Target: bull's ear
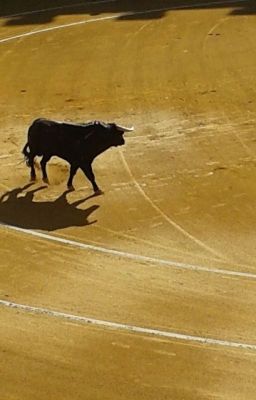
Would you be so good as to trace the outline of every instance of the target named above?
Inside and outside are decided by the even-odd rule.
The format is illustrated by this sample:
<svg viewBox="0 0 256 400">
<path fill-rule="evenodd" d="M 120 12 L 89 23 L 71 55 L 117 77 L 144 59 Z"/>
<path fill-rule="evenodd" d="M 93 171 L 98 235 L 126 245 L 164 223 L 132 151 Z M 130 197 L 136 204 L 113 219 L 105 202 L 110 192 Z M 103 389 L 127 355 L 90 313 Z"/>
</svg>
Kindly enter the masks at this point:
<svg viewBox="0 0 256 400">
<path fill-rule="evenodd" d="M 117 130 L 119 130 L 119 131 L 124 133 L 125 132 L 130 132 L 134 130 L 134 127 L 130 127 L 130 128 L 118 125 L 116 125 Z"/>
</svg>

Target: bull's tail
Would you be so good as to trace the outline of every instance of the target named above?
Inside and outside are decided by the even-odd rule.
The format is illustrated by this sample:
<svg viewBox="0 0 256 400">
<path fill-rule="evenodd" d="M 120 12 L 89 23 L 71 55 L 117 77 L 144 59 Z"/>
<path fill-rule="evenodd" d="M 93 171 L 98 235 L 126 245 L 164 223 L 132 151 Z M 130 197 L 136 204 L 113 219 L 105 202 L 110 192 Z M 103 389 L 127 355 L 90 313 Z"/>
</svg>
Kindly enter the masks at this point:
<svg viewBox="0 0 256 400">
<path fill-rule="evenodd" d="M 31 167 L 30 156 L 29 158 L 30 154 L 30 150 L 28 142 L 27 142 L 22 151 L 23 155 L 24 155 L 25 161 L 28 167 Z"/>
</svg>

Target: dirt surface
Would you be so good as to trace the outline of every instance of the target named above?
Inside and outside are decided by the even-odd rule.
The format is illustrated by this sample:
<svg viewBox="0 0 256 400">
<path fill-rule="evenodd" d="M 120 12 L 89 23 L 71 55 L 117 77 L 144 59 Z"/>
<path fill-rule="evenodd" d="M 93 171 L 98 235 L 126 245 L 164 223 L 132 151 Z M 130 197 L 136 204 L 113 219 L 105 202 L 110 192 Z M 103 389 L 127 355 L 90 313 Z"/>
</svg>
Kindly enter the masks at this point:
<svg viewBox="0 0 256 400">
<path fill-rule="evenodd" d="M 1 226 L 0 300 L 140 327 L 226 341 L 228 346 L 196 344 L 189 340 L 156 339 L 150 336 L 68 322 L 58 317 L 41 316 L 0 306 L 0 396 L 2 400 L 19 399 L 165 399 L 205 400 L 210 399 L 255 399 L 255 350 L 229 347 L 230 342 L 256 345 L 255 311 L 256 255 L 255 235 L 256 163 L 255 110 L 256 96 L 255 51 L 256 11 L 251 2 L 230 3 L 205 1 L 201 5 L 191 1 L 163 1 L 115 1 L 83 4 L 73 1 L 45 1 L 9 2 L 0 8 L 0 65 L 1 87 L 0 110 L 1 138 L 0 171 L 0 221 L 20 231 Z M 109 150 L 95 160 L 94 169 L 97 181 L 105 194 L 93 198 L 89 183 L 79 170 L 74 180 L 75 192 L 67 191 L 68 164 L 54 157 L 48 165 L 50 185 L 43 185 L 39 169 L 37 183 L 29 185 L 29 170 L 23 162 L 21 153 L 29 124 L 38 116 L 81 123 L 96 119 L 135 127 L 134 132 L 126 134 L 126 146 Z"/>
<path fill-rule="evenodd" d="M 208 348 L 163 340 L 140 335 L 130 335 L 126 333 L 100 330 L 92 327 L 75 325 L 69 322 L 63 323 L 59 321 L 36 316 L 32 317 L 11 311 L 4 310 L 1 318 L 4 330 L 1 340 L 5 343 L 1 358 L 4 365 L 2 376 L 6 385 L 1 385 L 0 392 L 2 398 L 18 399 L 22 398 L 55 399 L 60 396 L 64 399 L 121 399 L 185 399 L 207 399 L 224 398 L 241 399 L 241 397 L 254 399 L 255 365 L 254 356 L 235 351 L 224 352 L 220 349 Z"/>
</svg>

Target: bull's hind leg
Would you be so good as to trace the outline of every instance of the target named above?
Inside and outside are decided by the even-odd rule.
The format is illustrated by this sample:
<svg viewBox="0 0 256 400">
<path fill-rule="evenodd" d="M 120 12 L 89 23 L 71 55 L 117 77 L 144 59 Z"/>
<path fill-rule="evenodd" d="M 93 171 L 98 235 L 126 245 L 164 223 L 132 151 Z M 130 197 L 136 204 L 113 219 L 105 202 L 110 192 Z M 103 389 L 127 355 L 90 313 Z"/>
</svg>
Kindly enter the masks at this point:
<svg viewBox="0 0 256 400">
<path fill-rule="evenodd" d="M 48 155 L 44 155 L 40 163 L 42 171 L 43 178 L 42 178 L 45 183 L 49 184 L 49 182 L 46 170 L 46 165 L 49 160 L 52 157 Z"/>
<path fill-rule="evenodd" d="M 30 181 L 32 182 L 36 181 L 36 175 L 34 163 L 34 157 L 36 156 L 32 155 L 29 155 L 28 161 L 28 165 L 29 165 L 31 169 L 30 174 Z"/>
<path fill-rule="evenodd" d="M 31 152 L 30 146 L 28 142 L 27 142 L 22 151 L 23 155 L 24 155 L 27 166 L 30 167 L 31 171 L 30 172 L 30 181 L 33 182 L 36 180 L 36 175 L 34 165 L 34 160 L 35 154 L 32 153 L 34 152 Z"/>
</svg>

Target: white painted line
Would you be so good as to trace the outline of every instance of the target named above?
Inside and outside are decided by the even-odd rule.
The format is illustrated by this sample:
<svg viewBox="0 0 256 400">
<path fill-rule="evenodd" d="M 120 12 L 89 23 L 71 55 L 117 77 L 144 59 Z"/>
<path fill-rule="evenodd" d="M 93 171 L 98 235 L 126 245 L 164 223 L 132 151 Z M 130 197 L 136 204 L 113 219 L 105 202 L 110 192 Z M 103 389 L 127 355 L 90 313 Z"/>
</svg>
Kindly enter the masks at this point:
<svg viewBox="0 0 256 400">
<path fill-rule="evenodd" d="M 62 25 L 58 25 L 53 27 L 46 28 L 39 30 L 32 31 L 21 34 L 6 38 L 2 39 L 0 39 L 0 43 L 8 42 L 17 39 L 35 35 L 38 34 L 52 31 L 61 29 L 75 26 L 89 23 L 107 20 L 112 19 L 113 19 L 117 16 L 108 16 L 104 17 L 98 18 L 93 19 L 80 21 L 72 23 Z"/>
<path fill-rule="evenodd" d="M 91 19 L 84 20 L 72 23 L 64 24 L 42 29 L 28 32 L 21 34 L 9 37 L 0 39 L 0 44 L 11 41 L 16 39 L 23 38 L 43 33 L 52 31 L 71 27 L 95 22 L 99 22 L 116 19 L 134 16 L 139 15 L 144 15 L 158 12 L 183 9 L 188 9 L 204 7 L 216 5 L 235 4 L 243 3 L 249 0 L 223 0 L 225 1 L 217 2 L 219 1 L 197 3 L 191 4 L 185 4 L 177 6 L 172 6 L 156 9 L 151 9 L 140 11 L 129 12 Z"/>
<path fill-rule="evenodd" d="M 130 332 L 156 336 L 184 341 L 192 342 L 196 342 L 208 345 L 222 346 L 227 347 L 244 349 L 249 350 L 256 350 L 256 344 L 250 344 L 212 338 L 189 335 L 173 332 L 141 327 L 137 326 L 114 322 L 96 319 L 65 313 L 44 308 L 25 305 L 3 300 L 0 300 L 0 305 L 6 307 L 21 310 L 29 313 L 38 314 L 44 315 L 57 318 L 66 319 L 80 323 L 89 324 L 99 326 L 110 329 L 119 330 L 124 330 Z"/>
<path fill-rule="evenodd" d="M 96 252 L 133 260 L 139 262 L 143 262 L 160 265 L 177 268 L 178 269 L 197 271 L 209 273 L 213 273 L 221 275 L 235 277 L 239 277 L 256 280 L 256 274 L 251 273 L 247 272 L 242 272 L 230 270 L 211 268 L 191 264 L 187 264 L 178 262 L 140 255 L 135 254 L 108 248 L 97 246 L 75 241 L 52 235 L 36 231 L 26 229 L 10 225 L 0 223 L 0 227 L 4 229 L 12 230 L 43 239 L 66 245 L 73 247 Z"/>
</svg>

